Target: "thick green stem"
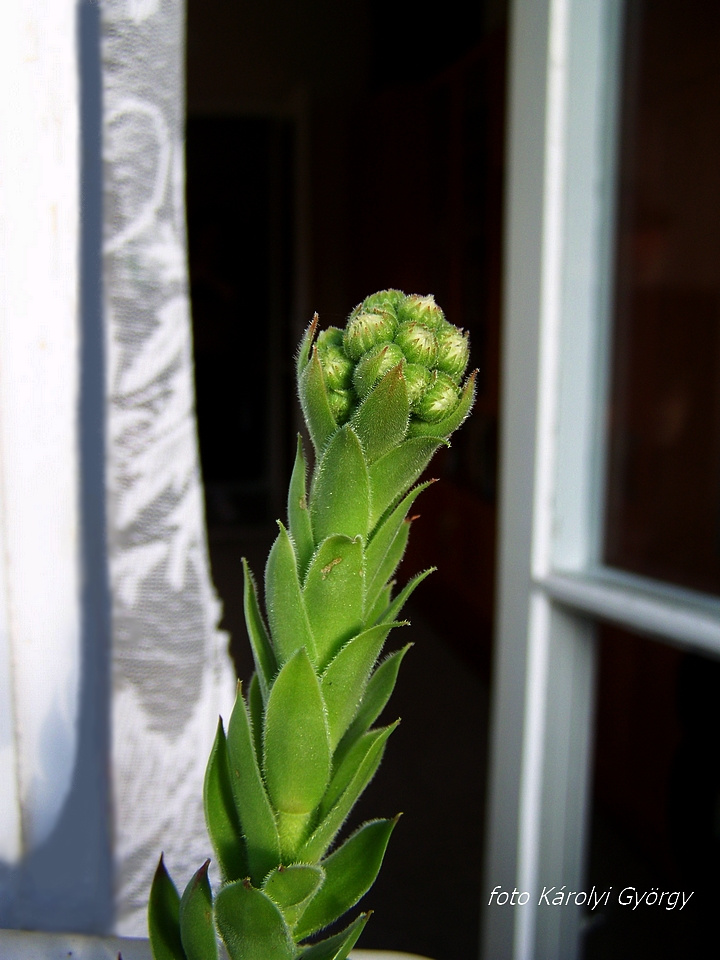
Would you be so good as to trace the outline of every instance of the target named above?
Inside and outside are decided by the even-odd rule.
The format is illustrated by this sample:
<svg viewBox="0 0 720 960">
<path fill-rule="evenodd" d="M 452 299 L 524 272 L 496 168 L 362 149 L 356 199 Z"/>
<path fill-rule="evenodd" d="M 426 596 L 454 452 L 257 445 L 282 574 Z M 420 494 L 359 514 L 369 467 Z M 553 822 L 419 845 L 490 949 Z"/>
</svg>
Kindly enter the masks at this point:
<svg viewBox="0 0 720 960">
<path fill-rule="evenodd" d="M 297 858 L 298 851 L 306 838 L 309 824 L 313 813 L 302 813 L 296 814 L 277 811 L 277 822 L 283 863 L 293 863 Z"/>
</svg>

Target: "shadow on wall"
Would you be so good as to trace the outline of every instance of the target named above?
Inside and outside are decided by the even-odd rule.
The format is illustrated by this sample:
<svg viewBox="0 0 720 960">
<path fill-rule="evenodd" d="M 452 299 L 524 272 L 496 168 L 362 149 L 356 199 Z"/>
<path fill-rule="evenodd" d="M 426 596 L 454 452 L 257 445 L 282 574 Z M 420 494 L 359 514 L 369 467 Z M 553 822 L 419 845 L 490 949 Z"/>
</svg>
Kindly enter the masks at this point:
<svg viewBox="0 0 720 960">
<path fill-rule="evenodd" d="M 112 859 L 108 819 L 109 787 L 106 759 L 109 753 L 110 605 L 105 537 L 105 448 L 104 425 L 105 396 L 101 282 L 102 270 L 102 211 L 100 9 L 96 4 L 77 4 L 80 67 L 81 171 L 81 298 L 80 469 L 82 598 L 80 702 L 77 725 L 76 759 L 67 799 L 47 839 L 15 865 L 0 864 L 0 926 L 52 930 L 79 930 L 102 933 L 111 928 L 113 920 Z M 50 720 L 44 736 L 45 772 L 51 783 L 57 755 L 54 745 L 63 722 L 60 716 L 56 722 Z"/>
</svg>

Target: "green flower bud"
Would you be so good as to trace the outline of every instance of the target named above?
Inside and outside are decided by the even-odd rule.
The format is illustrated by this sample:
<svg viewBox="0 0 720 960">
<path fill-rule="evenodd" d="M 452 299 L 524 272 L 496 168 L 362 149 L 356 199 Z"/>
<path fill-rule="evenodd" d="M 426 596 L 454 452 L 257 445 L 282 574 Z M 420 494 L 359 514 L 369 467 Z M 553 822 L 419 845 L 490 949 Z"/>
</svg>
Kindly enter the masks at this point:
<svg viewBox="0 0 720 960">
<path fill-rule="evenodd" d="M 424 296 L 415 294 L 406 297 L 398 309 L 398 318 L 400 322 L 419 322 L 435 332 L 445 321 L 444 313 L 436 303 L 432 295 Z"/>
<path fill-rule="evenodd" d="M 395 337 L 395 342 L 401 349 L 408 362 L 420 364 L 430 369 L 434 366 L 437 355 L 437 341 L 432 331 L 422 324 L 414 322 L 400 324 Z"/>
<path fill-rule="evenodd" d="M 331 326 L 319 333 L 317 337 L 316 345 L 320 353 L 330 346 L 337 346 L 342 347 L 343 337 L 343 331 L 336 327 Z"/>
<path fill-rule="evenodd" d="M 349 320 L 344 332 L 343 345 L 347 356 L 356 361 L 360 359 L 363 354 L 378 344 L 385 342 L 392 341 L 395 329 L 395 322 L 387 312 L 382 314 L 361 313 Z"/>
<path fill-rule="evenodd" d="M 362 304 L 362 312 L 373 313 L 388 309 L 396 318 L 398 309 L 405 299 L 405 295 L 401 291 L 393 289 L 386 289 L 378 292 L 367 297 Z"/>
<path fill-rule="evenodd" d="M 374 347 L 363 355 L 355 368 L 353 379 L 354 386 L 360 399 L 364 399 L 376 383 L 391 369 L 403 361 L 404 357 L 401 349 L 395 343 L 382 343 Z"/>
<path fill-rule="evenodd" d="M 432 373 L 425 367 L 419 364 L 409 363 L 405 363 L 403 370 L 411 412 L 416 412 L 416 407 L 420 402 L 425 392 L 429 387 L 433 379 Z"/>
<path fill-rule="evenodd" d="M 437 422 L 452 413 L 459 403 L 460 396 L 458 388 L 454 382 L 447 375 L 440 372 L 436 372 L 432 375 L 433 381 L 416 404 L 414 411 L 417 417 L 423 421 L 431 423 Z"/>
<path fill-rule="evenodd" d="M 355 394 L 353 390 L 344 390 L 328 389 L 327 394 L 328 400 L 332 414 L 338 425 L 341 426 L 349 420 L 355 408 Z"/>
<path fill-rule="evenodd" d="M 459 383 L 466 369 L 469 357 L 469 349 L 468 336 L 456 327 L 446 322 L 436 332 L 438 351 L 436 363 L 436 369 L 448 375 L 454 382 Z"/>
<path fill-rule="evenodd" d="M 322 336 L 318 338 L 318 354 L 328 388 L 336 390 L 345 390 L 352 387 L 353 363 L 346 355 L 341 345 L 333 342 L 321 342 Z M 340 336 L 342 342 L 342 331 L 336 331 Z"/>
<path fill-rule="evenodd" d="M 349 314 L 347 320 L 348 323 L 360 314 L 364 312 L 364 301 L 355 306 Z"/>
<path fill-rule="evenodd" d="M 295 364 L 300 403 L 316 456 L 310 477 L 300 437 L 287 498 L 287 526 L 278 521 L 278 534 L 265 566 L 264 598 L 244 562 L 244 609 L 255 669 L 250 683 L 239 691 L 227 728 L 220 721 L 206 771 L 204 795 L 206 822 L 224 880 L 215 897 L 207 879 L 207 861 L 180 897 L 161 860 L 150 895 L 149 930 L 154 956 L 177 954 L 217 958 L 216 933 L 234 955 L 276 960 L 304 956 L 347 957 L 368 917 L 363 914 L 341 932 L 306 948 L 305 941 L 333 923 L 373 884 L 396 820 L 371 820 L 339 844 L 338 834 L 379 763 L 387 740 L 397 725 L 372 727 L 390 696 L 406 648 L 382 657 L 389 632 L 408 622 L 399 618 L 403 604 L 430 571 L 417 574 L 393 597 L 395 575 L 406 546 L 414 501 L 431 482 L 417 483 L 435 451 L 446 442 L 469 414 L 475 395 L 475 372 L 461 388 L 456 384 L 467 361 L 467 338 L 446 323 L 431 297 L 406 297 L 394 289 L 370 296 L 351 313 L 345 333 L 333 327 L 319 334 L 317 314 L 302 337 Z"/>
</svg>

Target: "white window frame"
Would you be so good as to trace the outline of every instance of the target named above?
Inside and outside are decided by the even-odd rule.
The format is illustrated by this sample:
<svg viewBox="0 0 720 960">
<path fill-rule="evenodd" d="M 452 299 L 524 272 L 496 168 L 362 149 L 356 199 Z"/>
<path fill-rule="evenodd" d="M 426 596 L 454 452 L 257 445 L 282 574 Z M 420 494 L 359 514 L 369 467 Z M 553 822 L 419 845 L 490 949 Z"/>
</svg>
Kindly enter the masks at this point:
<svg viewBox="0 0 720 960">
<path fill-rule="evenodd" d="M 600 553 L 604 425 L 598 412 L 605 408 L 614 207 L 622 0 L 516 0 L 511 11 L 501 419 L 502 426 L 497 619 L 493 682 L 486 857 L 482 891 L 482 956 L 487 960 L 571 960 L 579 955 L 581 907 L 540 905 L 543 886 L 585 891 L 585 843 L 590 791 L 596 663 L 595 624 L 601 619 L 709 655 L 720 656 L 720 600 L 602 566 Z M 492 891 L 529 893 L 525 905 L 488 903 Z"/>
</svg>

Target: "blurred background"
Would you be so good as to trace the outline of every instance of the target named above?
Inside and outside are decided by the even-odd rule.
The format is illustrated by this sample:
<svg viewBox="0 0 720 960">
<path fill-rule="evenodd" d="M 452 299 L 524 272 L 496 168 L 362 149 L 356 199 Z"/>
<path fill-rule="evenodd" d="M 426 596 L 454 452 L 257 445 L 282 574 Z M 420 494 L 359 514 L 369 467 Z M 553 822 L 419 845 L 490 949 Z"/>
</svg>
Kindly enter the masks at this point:
<svg viewBox="0 0 720 960">
<path fill-rule="evenodd" d="M 406 810 L 369 904 L 378 908 L 362 943 L 460 960 L 476 954 L 483 899 L 481 864 L 494 604 L 502 315 L 502 230 L 508 16 L 505 0 L 420 6 L 401 0 L 227 2 L 187 0 L 187 208 L 199 433 L 213 571 L 240 676 L 249 672 L 242 621 L 239 557 L 246 554 L 258 576 L 281 515 L 298 423 L 293 374 L 294 347 L 315 309 L 323 325 L 338 324 L 366 294 L 388 286 L 434 295 L 452 322 L 469 330 L 479 387 L 474 415 L 430 470 L 443 481 L 424 493 L 403 569 L 407 575 L 434 563 L 439 568 L 413 601 L 413 652 L 404 665 L 394 708 L 404 718 L 387 761 L 362 804 L 366 817 Z M 720 273 L 717 266 L 720 249 L 720 10 L 712 0 L 631 2 L 624 11 L 610 379 L 607 403 L 603 558 L 607 565 L 715 596 L 720 592 Z M 720 669 L 716 661 L 601 624 L 593 773 L 591 848 L 586 888 L 696 889 L 695 907 L 717 900 L 720 841 Z M 699 935 L 701 910 L 672 917 L 608 910 L 587 924 L 585 957 L 681 957 Z"/>
<path fill-rule="evenodd" d="M 414 605 L 410 640 L 415 642 L 388 712 L 403 718 L 386 761 L 353 820 L 406 811 L 367 907 L 376 908 L 363 945 L 418 951 L 438 958 L 467 957 L 477 952 L 495 544 L 502 187 L 506 13 L 503 2 L 422 10 L 405 2 L 227 3 L 189 1 L 187 27 L 187 208 L 199 434 L 213 571 L 240 676 L 249 675 L 238 561 L 245 554 L 260 577 L 284 503 L 299 425 L 293 365 L 295 346 L 316 309 L 322 325 L 342 325 L 351 308 L 369 293 L 389 286 L 434 295 L 452 322 L 469 330 L 480 385 L 474 415 L 429 471 L 442 479 L 421 498 L 402 578 L 434 564 L 439 567 Z"/>
</svg>

